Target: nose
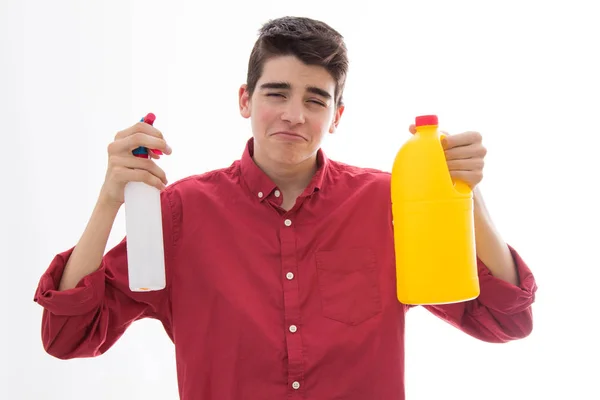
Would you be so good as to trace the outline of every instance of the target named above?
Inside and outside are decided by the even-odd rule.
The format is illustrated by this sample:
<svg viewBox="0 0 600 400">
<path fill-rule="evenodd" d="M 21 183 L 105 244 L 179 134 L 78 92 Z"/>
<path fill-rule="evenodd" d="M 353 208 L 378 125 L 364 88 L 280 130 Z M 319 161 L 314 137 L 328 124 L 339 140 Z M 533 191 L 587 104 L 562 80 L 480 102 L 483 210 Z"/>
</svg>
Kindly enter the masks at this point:
<svg viewBox="0 0 600 400">
<path fill-rule="evenodd" d="M 291 100 L 286 103 L 285 108 L 281 116 L 281 119 L 293 125 L 299 124 L 303 124 L 305 122 L 305 118 L 303 104 L 302 102 L 294 101 Z"/>
</svg>

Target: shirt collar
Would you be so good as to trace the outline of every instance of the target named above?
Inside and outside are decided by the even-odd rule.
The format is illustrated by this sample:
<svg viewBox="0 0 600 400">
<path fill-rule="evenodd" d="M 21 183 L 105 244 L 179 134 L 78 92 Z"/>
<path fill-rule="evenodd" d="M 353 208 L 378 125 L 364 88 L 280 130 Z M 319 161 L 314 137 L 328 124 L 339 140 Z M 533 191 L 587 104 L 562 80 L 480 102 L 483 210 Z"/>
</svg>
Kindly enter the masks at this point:
<svg viewBox="0 0 600 400">
<path fill-rule="evenodd" d="M 250 138 L 247 142 L 240 163 L 241 176 L 254 196 L 261 201 L 267 198 L 276 188 L 275 184 L 256 164 L 253 159 L 254 147 L 254 138 Z M 320 190 L 321 190 L 327 170 L 329 166 L 329 160 L 321 148 L 317 152 L 317 163 L 318 167 L 316 172 L 311 181 L 301 196 L 308 196 Z"/>
</svg>

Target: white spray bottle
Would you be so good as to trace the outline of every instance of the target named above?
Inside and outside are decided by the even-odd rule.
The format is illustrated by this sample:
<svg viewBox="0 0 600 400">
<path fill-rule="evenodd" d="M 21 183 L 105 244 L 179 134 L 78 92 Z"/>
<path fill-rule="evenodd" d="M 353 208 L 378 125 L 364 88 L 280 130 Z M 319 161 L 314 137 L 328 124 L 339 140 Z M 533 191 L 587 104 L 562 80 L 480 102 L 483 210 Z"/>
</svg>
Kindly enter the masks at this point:
<svg viewBox="0 0 600 400">
<path fill-rule="evenodd" d="M 126 222 L 126 235 L 128 270 L 129 286 L 131 291 L 137 292 L 154 291 L 164 289 L 166 285 L 164 248 L 160 190 L 143 182 L 127 182 L 124 193 Z M 148 149 L 144 147 L 139 147 L 132 152 L 136 157 L 149 158 Z M 156 118 L 154 114 L 150 113 L 140 121 L 152 125 Z M 152 150 L 159 154 L 158 150 Z"/>
</svg>

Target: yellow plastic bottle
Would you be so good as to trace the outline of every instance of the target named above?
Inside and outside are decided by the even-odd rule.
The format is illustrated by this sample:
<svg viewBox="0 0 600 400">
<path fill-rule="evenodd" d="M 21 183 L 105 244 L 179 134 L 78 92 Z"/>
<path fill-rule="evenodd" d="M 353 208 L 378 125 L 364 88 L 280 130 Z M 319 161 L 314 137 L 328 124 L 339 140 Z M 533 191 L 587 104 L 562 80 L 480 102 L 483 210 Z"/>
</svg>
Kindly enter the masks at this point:
<svg viewBox="0 0 600 400">
<path fill-rule="evenodd" d="M 391 194 L 394 230 L 398 300 L 405 304 L 425 305 L 454 303 L 474 299 L 480 294 L 476 260 L 472 189 L 465 183 L 460 181 L 452 182 L 441 141 L 443 137 L 438 130 L 438 119 L 436 115 L 425 115 L 415 118 L 416 132 L 401 148 L 395 159 L 391 175 Z"/>
</svg>

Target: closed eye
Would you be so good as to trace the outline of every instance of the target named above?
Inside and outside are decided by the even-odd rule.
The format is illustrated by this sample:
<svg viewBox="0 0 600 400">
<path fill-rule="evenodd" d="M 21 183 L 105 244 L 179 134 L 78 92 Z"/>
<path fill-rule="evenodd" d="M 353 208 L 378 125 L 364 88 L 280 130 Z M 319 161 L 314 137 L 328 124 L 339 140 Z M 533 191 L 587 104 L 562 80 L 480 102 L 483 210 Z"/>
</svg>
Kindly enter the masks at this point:
<svg viewBox="0 0 600 400">
<path fill-rule="evenodd" d="M 323 107 L 327 107 L 327 105 L 321 101 L 312 99 L 309 99 L 308 102 L 315 104 L 316 104 Z M 266 93 L 266 96 L 269 97 L 280 97 L 285 98 L 285 95 L 281 93 Z"/>
</svg>

